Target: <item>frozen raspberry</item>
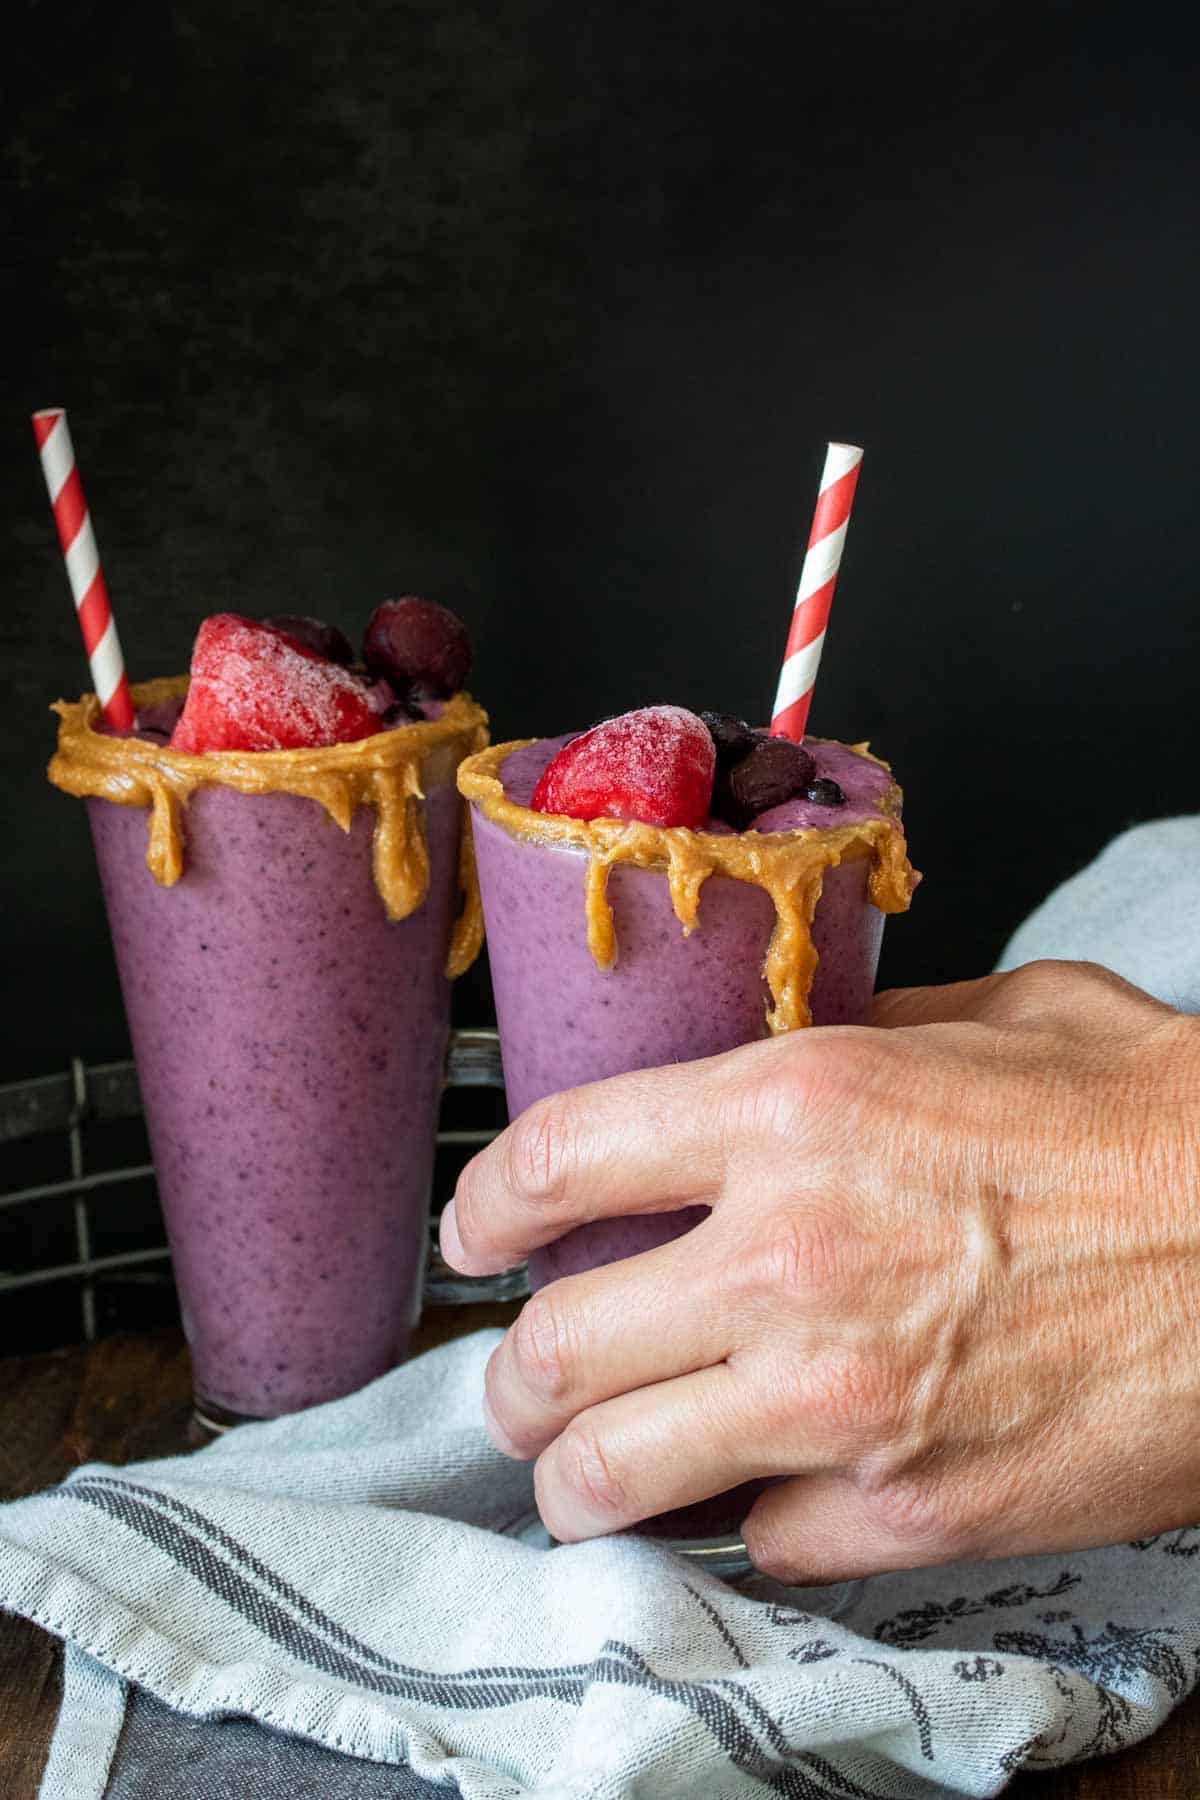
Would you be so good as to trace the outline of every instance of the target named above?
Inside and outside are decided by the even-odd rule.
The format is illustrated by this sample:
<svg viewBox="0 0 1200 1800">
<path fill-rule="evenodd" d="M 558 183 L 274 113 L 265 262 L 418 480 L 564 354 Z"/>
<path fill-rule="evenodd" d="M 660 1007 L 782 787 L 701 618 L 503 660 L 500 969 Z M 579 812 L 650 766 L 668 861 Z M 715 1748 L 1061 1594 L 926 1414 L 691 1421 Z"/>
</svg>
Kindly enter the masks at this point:
<svg viewBox="0 0 1200 1800">
<path fill-rule="evenodd" d="M 462 687 L 472 662 L 472 650 L 467 631 L 455 614 L 438 604 L 413 596 L 383 602 L 373 613 L 364 634 L 363 655 L 368 669 L 391 682 L 398 694 L 409 694 L 421 698 L 447 698 Z"/>
<path fill-rule="evenodd" d="M 320 655 L 336 663 L 348 665 L 354 661 L 353 648 L 348 638 L 340 629 L 321 620 L 307 615 L 271 615 L 264 619 L 264 623 L 286 634 Z"/>
<path fill-rule="evenodd" d="M 665 827 L 702 827 L 709 813 L 715 766 L 714 742 L 700 717 L 676 706 L 657 706 L 633 711 L 606 721 L 565 745 L 543 772 L 531 798 L 532 809 L 587 820 L 603 817 L 625 819 Z"/>
<path fill-rule="evenodd" d="M 381 722 L 379 701 L 355 674 L 304 646 L 281 630 L 231 614 L 216 614 L 202 622 L 193 651 L 189 692 L 171 740 L 173 749 L 196 753 L 219 750 L 269 750 L 323 746 L 360 739 L 379 731 Z"/>
</svg>

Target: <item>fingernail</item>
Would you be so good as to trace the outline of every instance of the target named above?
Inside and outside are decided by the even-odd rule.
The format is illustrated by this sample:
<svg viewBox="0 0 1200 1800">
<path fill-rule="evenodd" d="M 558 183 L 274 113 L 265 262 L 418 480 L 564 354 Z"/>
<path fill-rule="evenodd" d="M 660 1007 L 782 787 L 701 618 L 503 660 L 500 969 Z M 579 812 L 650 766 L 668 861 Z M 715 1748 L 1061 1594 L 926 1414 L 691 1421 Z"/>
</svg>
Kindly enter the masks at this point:
<svg viewBox="0 0 1200 1800">
<path fill-rule="evenodd" d="M 559 1439 L 539 1459 L 535 1472 L 535 1493 L 540 1514 L 552 1537 L 562 1543 L 572 1543 L 610 1534 L 621 1529 L 628 1521 L 614 1515 L 593 1509 L 581 1500 L 575 1483 L 565 1484 L 558 1477 Z"/>
<path fill-rule="evenodd" d="M 521 1460 L 518 1450 L 498 1422 L 485 1392 L 482 1397 L 481 1405 L 485 1429 L 494 1446 L 505 1455 Z"/>
<path fill-rule="evenodd" d="M 465 1253 L 457 1225 L 455 1203 L 452 1198 L 445 1207 L 441 1215 L 439 1236 L 440 1250 L 443 1259 L 452 1267 L 462 1272 L 466 1272 L 465 1267 L 466 1260 Z"/>
</svg>

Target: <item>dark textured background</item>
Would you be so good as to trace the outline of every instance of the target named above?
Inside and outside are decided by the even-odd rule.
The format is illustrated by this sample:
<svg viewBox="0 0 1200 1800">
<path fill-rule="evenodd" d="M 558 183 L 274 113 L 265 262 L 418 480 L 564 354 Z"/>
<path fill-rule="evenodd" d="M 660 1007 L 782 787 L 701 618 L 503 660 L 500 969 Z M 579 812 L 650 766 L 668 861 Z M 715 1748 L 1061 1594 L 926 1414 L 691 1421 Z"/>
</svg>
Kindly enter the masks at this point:
<svg viewBox="0 0 1200 1800">
<path fill-rule="evenodd" d="M 658 697 L 763 715 L 769 702 L 826 437 L 854 438 L 868 449 L 812 726 L 828 734 L 873 738 L 906 782 L 913 855 L 929 876 L 911 918 L 891 926 L 884 975 L 907 982 L 980 972 L 1028 905 L 1129 820 L 1195 806 L 1197 159 L 1190 49 L 1130 10 L 1064 5 L 586 4 L 164 0 L 11 0 L 5 104 L 9 360 L 0 430 L 3 522 L 5 1075 L 59 1067 L 69 1050 L 121 1055 L 126 1043 L 81 808 L 43 785 L 51 697 L 86 685 L 80 646 L 28 428 L 32 407 L 66 404 L 133 675 L 182 669 L 197 618 L 213 608 L 314 610 L 353 628 L 385 593 L 422 590 L 462 608 L 478 639 L 478 687 L 502 735 L 557 729 Z M 479 980 L 459 1000 L 467 1016 L 487 1005 Z"/>
</svg>

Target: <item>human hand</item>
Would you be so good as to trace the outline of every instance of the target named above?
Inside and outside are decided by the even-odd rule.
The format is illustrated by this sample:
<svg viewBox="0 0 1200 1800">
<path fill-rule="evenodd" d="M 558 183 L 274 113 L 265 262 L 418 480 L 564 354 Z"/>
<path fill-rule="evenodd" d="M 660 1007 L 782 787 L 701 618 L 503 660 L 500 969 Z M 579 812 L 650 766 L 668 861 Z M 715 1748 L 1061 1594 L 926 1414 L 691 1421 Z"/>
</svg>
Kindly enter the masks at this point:
<svg viewBox="0 0 1200 1800">
<path fill-rule="evenodd" d="M 442 1232 L 445 1258 L 467 1274 L 495 1272 L 586 1220 L 704 1203 L 712 1212 L 693 1232 L 655 1250 L 553 1283 L 531 1298 L 490 1361 L 487 1380 L 488 1429 L 510 1455 L 535 1458 L 538 1505 L 551 1532 L 567 1542 L 613 1530 L 761 1476 L 781 1478 L 759 1498 L 742 1529 L 753 1562 L 781 1580 L 815 1582 L 947 1560 L 1089 1546 L 1194 1522 L 1200 1501 L 1200 1025 L 1090 964 L 1042 963 L 970 983 L 880 995 L 871 1028 L 825 1027 L 765 1041 L 707 1061 L 636 1073 L 555 1096 L 532 1107 L 465 1169 Z"/>
</svg>

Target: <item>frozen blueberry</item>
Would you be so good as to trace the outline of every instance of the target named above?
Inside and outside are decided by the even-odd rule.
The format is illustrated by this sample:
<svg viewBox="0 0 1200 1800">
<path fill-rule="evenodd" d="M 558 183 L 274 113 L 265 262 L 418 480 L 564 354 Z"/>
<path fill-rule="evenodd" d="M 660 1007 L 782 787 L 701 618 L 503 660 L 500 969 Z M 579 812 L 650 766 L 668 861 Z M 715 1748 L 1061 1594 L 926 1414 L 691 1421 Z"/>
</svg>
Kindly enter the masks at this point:
<svg viewBox="0 0 1200 1800">
<path fill-rule="evenodd" d="M 804 797 L 815 804 L 831 807 L 838 807 L 846 804 L 846 796 L 840 785 L 834 779 L 822 777 L 810 782 Z"/>
</svg>

